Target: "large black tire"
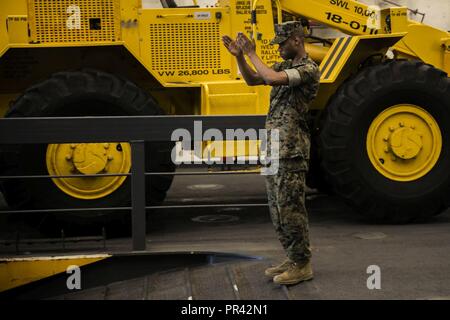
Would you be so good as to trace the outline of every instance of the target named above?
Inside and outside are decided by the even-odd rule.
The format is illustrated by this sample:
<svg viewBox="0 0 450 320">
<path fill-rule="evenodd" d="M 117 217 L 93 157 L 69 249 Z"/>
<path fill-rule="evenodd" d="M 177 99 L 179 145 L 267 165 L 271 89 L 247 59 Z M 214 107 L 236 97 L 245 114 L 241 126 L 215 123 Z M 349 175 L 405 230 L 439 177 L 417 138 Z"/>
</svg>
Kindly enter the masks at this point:
<svg viewBox="0 0 450 320">
<path fill-rule="evenodd" d="M 163 111 L 157 104 L 155 100 L 129 81 L 104 72 L 93 70 L 83 70 L 72 72 L 62 72 L 53 75 L 48 79 L 30 88 L 17 99 L 5 117 L 46 117 L 69 116 L 111 116 L 164 115 Z M 103 198 L 92 200 L 81 200 L 70 196 L 62 191 L 49 179 L 11 180 L 4 181 L 0 186 L 8 205 L 13 208 L 26 209 L 107 207 L 130 206 L 130 181 L 128 177 L 121 186 L 111 194 Z M 48 174 L 45 157 L 47 145 L 29 145 L 23 146 L 3 147 L 1 151 L 4 163 L 1 174 L 8 175 L 31 175 Z M 146 143 L 146 171 L 161 172 L 173 171 L 175 167 L 171 160 L 172 143 L 168 142 Z M 129 222 L 130 212 L 123 212 L 119 214 L 90 212 L 83 215 L 66 214 L 57 216 L 70 221 L 71 225 L 75 225 L 82 221 L 81 225 L 92 224 L 110 225 L 119 222 Z M 172 176 L 152 176 L 152 179 L 147 179 L 147 191 L 151 196 L 147 198 L 147 203 L 159 203 L 163 201 L 172 181 Z"/>
<path fill-rule="evenodd" d="M 322 157 L 322 167 L 335 192 L 342 197 L 359 212 L 372 220 L 390 223 L 405 223 L 417 219 L 421 220 L 440 213 L 449 206 L 450 180 L 450 81 L 445 73 L 429 65 L 415 61 L 394 61 L 363 69 L 353 78 L 343 84 L 327 107 L 327 116 L 320 135 L 320 145 Z M 395 181 L 387 178 L 376 170 L 370 161 L 366 147 L 366 139 L 372 121 L 382 112 L 388 108 L 398 104 L 413 104 L 426 110 L 437 121 L 442 134 L 442 151 L 436 164 L 426 175 L 413 181 L 405 182 Z"/>
</svg>

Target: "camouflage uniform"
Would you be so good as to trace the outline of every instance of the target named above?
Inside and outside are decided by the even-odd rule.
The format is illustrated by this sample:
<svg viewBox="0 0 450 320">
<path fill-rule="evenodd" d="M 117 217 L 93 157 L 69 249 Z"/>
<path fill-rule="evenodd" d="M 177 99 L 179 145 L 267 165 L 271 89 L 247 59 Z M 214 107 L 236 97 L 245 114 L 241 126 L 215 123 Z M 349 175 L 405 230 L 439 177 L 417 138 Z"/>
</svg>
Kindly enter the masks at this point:
<svg viewBox="0 0 450 320">
<path fill-rule="evenodd" d="M 305 203 L 305 174 L 309 167 L 310 135 L 306 119 L 309 105 L 316 96 L 319 87 L 320 73 L 318 66 L 308 57 L 306 57 L 294 66 L 292 60 L 287 60 L 274 65 L 273 69 L 278 72 L 283 71 L 288 75 L 290 85 L 273 87 L 270 99 L 270 109 L 266 119 L 266 128 L 269 134 L 272 129 L 279 129 L 279 171 L 274 175 L 266 175 L 266 183 L 271 217 L 281 243 L 286 251 L 289 258 L 298 264 L 308 262 L 311 256 L 308 227 L 308 218 Z M 271 43 L 280 43 L 286 40 L 294 29 L 299 27 L 299 23 L 290 23 L 276 26 L 277 37 Z M 269 138 L 267 152 L 268 156 L 272 156 L 270 152 L 270 140 Z"/>
</svg>

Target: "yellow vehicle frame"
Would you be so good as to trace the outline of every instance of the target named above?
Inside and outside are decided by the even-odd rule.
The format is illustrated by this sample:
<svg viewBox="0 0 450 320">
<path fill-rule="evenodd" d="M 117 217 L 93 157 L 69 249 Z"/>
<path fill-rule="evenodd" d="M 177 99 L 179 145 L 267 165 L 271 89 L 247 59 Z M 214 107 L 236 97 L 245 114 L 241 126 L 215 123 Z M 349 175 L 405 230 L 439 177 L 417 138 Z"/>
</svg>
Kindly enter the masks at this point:
<svg viewBox="0 0 450 320">
<path fill-rule="evenodd" d="M 140 1 L 110 0 L 107 9 L 100 7 L 100 2 L 91 0 L 61 1 L 57 8 L 52 8 L 49 3 L 32 0 L 0 2 L 0 21 L 7 21 L 7 28 L 0 27 L 0 61 L 4 61 L 7 51 L 13 49 L 45 49 L 45 53 L 38 57 L 31 53 L 34 64 L 45 65 L 46 56 L 53 58 L 50 50 L 58 48 L 80 54 L 82 48 L 109 48 L 124 47 L 134 61 L 143 66 L 151 79 L 153 90 L 157 85 L 169 90 L 159 90 L 155 95 L 163 107 L 171 114 L 263 114 L 267 112 L 269 87 L 250 88 L 245 85 L 234 62 L 220 43 L 220 36 L 224 34 L 236 34 L 239 30 L 255 35 L 259 52 L 265 62 L 271 64 L 279 59 L 276 49 L 268 44 L 274 33 L 272 25 L 273 19 L 271 0 L 240 1 L 236 0 L 220 0 L 215 8 L 179 8 L 143 9 Z M 323 75 L 321 93 L 313 108 L 323 109 L 331 95 L 358 63 L 377 52 L 384 52 L 390 47 L 397 56 L 419 59 L 447 72 L 450 71 L 450 36 L 447 32 L 409 20 L 406 8 L 390 8 L 376 12 L 378 19 L 378 29 L 368 24 L 375 9 L 355 1 L 321 0 L 275 0 L 278 10 L 277 17 L 281 20 L 281 10 L 308 18 L 342 31 L 352 36 L 348 39 L 337 39 L 331 48 L 314 45 L 308 47 L 316 61 L 320 62 Z M 27 72 L 14 87 L 4 86 L 0 96 L 0 113 L 4 113 L 9 102 L 29 85 L 25 78 L 43 79 L 52 71 L 29 66 Z M 67 31 L 65 23 L 72 16 L 63 9 L 75 4 L 80 8 L 81 29 L 74 32 Z M 189 106 L 173 97 L 179 96 L 177 89 L 191 88 L 199 98 Z M 89 29 L 90 18 L 85 12 L 93 11 L 109 26 L 100 31 Z M 58 57 L 59 68 L 74 68 L 77 64 Z M 249 18 L 252 10 L 257 15 L 257 23 L 251 25 Z M 45 20 L 48 29 L 41 20 L 52 12 L 54 21 Z M 390 16 L 390 25 L 386 21 L 386 16 Z M 2 84 L 9 79 L 0 79 Z M 16 56 L 18 50 L 9 56 Z M 151 84 L 141 84 L 147 88 Z"/>
</svg>

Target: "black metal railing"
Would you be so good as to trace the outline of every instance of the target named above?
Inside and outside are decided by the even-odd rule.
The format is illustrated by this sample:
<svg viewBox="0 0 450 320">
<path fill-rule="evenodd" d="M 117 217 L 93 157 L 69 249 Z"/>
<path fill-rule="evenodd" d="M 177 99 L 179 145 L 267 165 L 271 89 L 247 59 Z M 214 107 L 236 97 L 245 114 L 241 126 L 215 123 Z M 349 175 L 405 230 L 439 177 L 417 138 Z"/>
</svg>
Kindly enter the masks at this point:
<svg viewBox="0 0 450 320">
<path fill-rule="evenodd" d="M 198 208 L 213 207 L 244 207 L 267 206 L 267 204 L 225 204 L 161 206 L 146 206 L 146 195 L 151 190 L 146 190 L 145 185 L 146 176 L 150 178 L 155 175 L 210 175 L 235 174 L 231 172 L 190 172 L 186 173 L 174 172 L 145 172 L 145 142 L 152 142 L 171 141 L 172 132 L 177 129 L 182 128 L 189 131 L 193 140 L 195 136 L 194 123 L 201 120 L 202 132 L 211 129 L 218 129 L 225 138 L 227 129 L 253 129 L 258 130 L 264 127 L 265 116 L 136 116 L 132 117 L 68 117 L 58 118 L 54 117 L 42 118 L 6 118 L 0 119 L 0 145 L 13 144 L 43 144 L 114 142 L 130 142 L 132 150 L 132 163 L 131 174 L 111 174 L 83 175 L 83 177 L 120 176 L 131 176 L 131 207 L 79 208 L 50 209 L 42 210 L 4 210 L 0 213 L 65 212 L 88 212 L 92 211 L 131 210 L 132 218 L 132 250 L 137 251 L 146 250 L 146 209 Z M 38 175 L 28 176 L 0 176 L 0 179 L 80 178 L 79 175 L 68 176 Z"/>
</svg>

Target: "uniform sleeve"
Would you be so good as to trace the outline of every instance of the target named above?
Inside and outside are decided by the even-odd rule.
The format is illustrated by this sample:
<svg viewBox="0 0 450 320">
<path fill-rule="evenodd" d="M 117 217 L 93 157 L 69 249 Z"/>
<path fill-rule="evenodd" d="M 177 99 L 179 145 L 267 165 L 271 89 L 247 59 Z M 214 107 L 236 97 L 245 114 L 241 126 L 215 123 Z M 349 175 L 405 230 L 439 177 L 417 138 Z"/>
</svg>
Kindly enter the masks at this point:
<svg viewBox="0 0 450 320">
<path fill-rule="evenodd" d="M 303 85 L 307 83 L 319 81 L 320 77 L 320 72 L 318 66 L 314 63 L 309 63 L 293 68 L 284 70 L 288 77 L 289 81 L 289 87 L 295 87 Z"/>
<path fill-rule="evenodd" d="M 275 71 L 279 72 L 281 69 L 281 63 L 277 62 L 278 63 L 273 64 L 271 68 Z"/>
</svg>

